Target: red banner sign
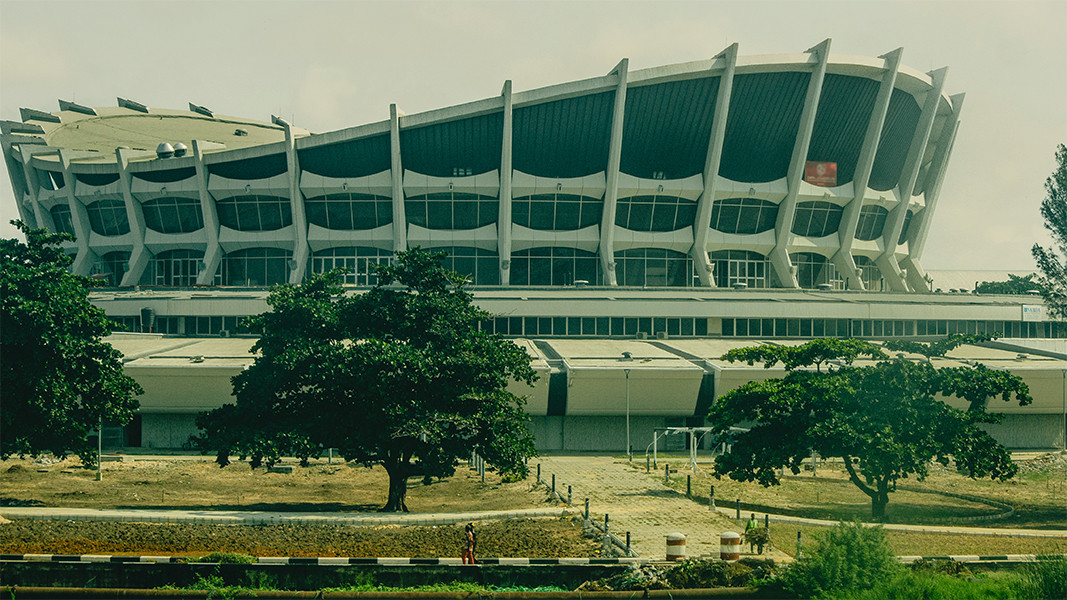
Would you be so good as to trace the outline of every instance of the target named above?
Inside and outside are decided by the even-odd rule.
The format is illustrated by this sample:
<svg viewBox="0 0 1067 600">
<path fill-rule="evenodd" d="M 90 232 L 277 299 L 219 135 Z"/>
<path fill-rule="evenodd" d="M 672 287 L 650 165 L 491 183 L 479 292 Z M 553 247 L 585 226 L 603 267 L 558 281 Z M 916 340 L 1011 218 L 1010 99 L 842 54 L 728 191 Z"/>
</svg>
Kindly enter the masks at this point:
<svg viewBox="0 0 1067 600">
<path fill-rule="evenodd" d="M 806 161 L 805 168 L 804 180 L 812 185 L 824 187 L 835 187 L 837 184 L 837 162 Z"/>
</svg>

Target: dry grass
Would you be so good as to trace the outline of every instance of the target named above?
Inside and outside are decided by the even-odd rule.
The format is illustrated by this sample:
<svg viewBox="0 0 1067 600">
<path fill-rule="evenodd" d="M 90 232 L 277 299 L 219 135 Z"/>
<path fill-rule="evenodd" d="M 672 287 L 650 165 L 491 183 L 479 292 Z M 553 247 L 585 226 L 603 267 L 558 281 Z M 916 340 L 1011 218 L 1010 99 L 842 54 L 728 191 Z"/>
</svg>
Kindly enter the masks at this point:
<svg viewBox="0 0 1067 600">
<path fill-rule="evenodd" d="M 57 464 L 43 465 L 29 460 L 11 459 L 0 463 L 0 505 L 47 506 L 98 508 L 145 508 L 235 510 L 322 511 L 358 512 L 375 510 L 385 503 L 389 479 L 381 467 L 367 468 L 347 465 L 336 460 L 331 465 L 324 459 L 313 461 L 307 469 L 296 465 L 292 474 L 269 473 L 263 467 L 252 471 L 246 463 L 235 463 L 222 469 L 209 459 L 198 457 L 179 457 L 165 460 L 143 459 L 103 463 L 103 480 L 95 482 L 95 470 L 84 469 L 72 458 Z M 486 484 L 463 464 L 453 477 L 426 485 L 418 478 L 409 479 L 408 506 L 412 512 L 444 512 L 508 510 L 546 506 L 544 489 L 537 490 L 528 482 L 504 483 L 493 473 L 486 472 Z"/>
<path fill-rule="evenodd" d="M 997 514 L 1003 511 L 992 506 L 927 492 L 950 492 L 976 496 L 1009 504 L 1016 508 L 1016 516 L 1009 519 L 975 523 L 976 526 L 991 527 L 1067 529 L 1067 481 L 1063 467 L 1046 470 L 1030 470 L 1009 481 L 973 480 L 951 469 L 934 464 L 926 481 L 906 479 L 899 482 L 903 488 L 890 495 L 886 521 L 894 523 L 945 524 L 959 518 Z M 816 473 L 809 467 L 797 476 L 787 475 L 781 485 L 765 488 L 756 483 L 717 479 L 710 475 L 713 467 L 712 463 L 699 463 L 697 473 L 684 469 L 672 478 L 671 487 L 685 492 L 686 475 L 692 475 L 693 498 L 707 504 L 710 486 L 714 484 L 716 501 L 719 506 L 732 506 L 740 498 L 744 510 L 835 520 L 870 519 L 870 499 L 849 481 L 842 465 L 820 461 Z M 667 459 L 682 467 L 686 459 Z M 662 482 L 662 459 L 658 477 Z"/>
</svg>

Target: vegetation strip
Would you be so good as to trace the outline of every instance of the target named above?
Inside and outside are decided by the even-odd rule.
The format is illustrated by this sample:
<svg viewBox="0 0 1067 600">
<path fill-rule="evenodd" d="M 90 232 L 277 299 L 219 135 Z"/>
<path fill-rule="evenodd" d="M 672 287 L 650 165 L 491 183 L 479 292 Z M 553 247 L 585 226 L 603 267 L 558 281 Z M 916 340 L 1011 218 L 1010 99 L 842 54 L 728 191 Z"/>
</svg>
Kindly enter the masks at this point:
<svg viewBox="0 0 1067 600">
<path fill-rule="evenodd" d="M 404 565 L 418 566 L 427 565 L 461 565 L 460 558 L 382 557 L 377 558 L 355 557 L 251 557 L 253 562 L 261 564 L 333 566 L 344 565 L 387 565 L 391 566 Z M 0 561 L 77 562 L 105 562 L 118 563 L 141 562 L 172 563 L 195 563 L 201 561 L 180 556 L 123 556 L 99 555 L 21 554 L 0 554 Z M 645 558 L 624 557 L 616 558 L 594 558 L 574 557 L 552 558 L 498 557 L 496 558 L 479 558 L 477 563 L 488 565 L 599 565 L 645 563 L 650 561 Z M 209 564 L 216 561 L 202 561 Z"/>
</svg>

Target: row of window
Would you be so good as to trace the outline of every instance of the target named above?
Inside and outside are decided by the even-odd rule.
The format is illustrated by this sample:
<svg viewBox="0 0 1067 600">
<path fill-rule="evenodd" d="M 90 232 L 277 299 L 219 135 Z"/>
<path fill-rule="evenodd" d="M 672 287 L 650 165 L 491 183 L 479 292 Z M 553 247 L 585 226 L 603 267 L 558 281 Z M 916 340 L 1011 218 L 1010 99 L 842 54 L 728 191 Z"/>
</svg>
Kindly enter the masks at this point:
<svg viewBox="0 0 1067 600">
<path fill-rule="evenodd" d="M 499 210 L 497 198 L 448 192 L 408 198 L 404 203 L 408 222 L 428 229 L 445 230 L 473 229 L 497 223 Z M 603 201 L 587 197 L 562 193 L 537 195 L 514 199 L 512 207 L 512 223 L 532 229 L 547 231 L 569 231 L 600 224 Z M 362 194 L 330 194 L 306 200 L 308 222 L 327 229 L 351 231 L 374 229 L 391 223 L 393 219 L 392 201 L 385 197 Z M 650 232 L 676 231 L 694 225 L 696 202 L 671 196 L 637 196 L 618 200 L 615 224 L 633 231 Z M 293 223 L 289 199 L 273 196 L 250 195 L 227 198 L 216 201 L 220 225 L 239 231 L 268 231 L 280 229 Z M 755 234 L 774 229 L 778 213 L 778 204 L 755 198 L 717 200 L 712 207 L 711 229 L 730 234 Z M 199 201 L 193 198 L 168 197 L 150 200 L 142 204 L 147 228 L 163 233 L 185 233 L 200 230 L 204 223 Z M 839 231 L 843 207 L 824 201 L 798 203 L 791 229 L 793 234 L 811 237 L 823 237 Z M 87 205 L 91 230 L 102 235 L 122 235 L 130 231 L 125 205 L 121 200 L 107 199 Z M 882 237 L 889 211 L 879 206 L 866 206 L 861 210 L 855 235 L 857 240 L 873 240 Z M 57 231 L 74 233 L 69 206 L 57 205 L 51 209 Z M 912 214 L 909 210 L 897 244 L 905 243 Z"/>
<path fill-rule="evenodd" d="M 511 256 L 510 283 L 516 286 L 570 286 L 582 282 L 589 285 L 603 285 L 603 275 L 598 254 L 578 249 L 543 247 L 516 251 Z M 698 287 L 691 258 L 686 254 L 666 249 L 638 248 L 618 251 L 615 255 L 617 281 L 621 286 L 642 287 Z M 225 256 L 220 270 L 211 282 L 215 285 L 265 286 L 288 281 L 291 253 L 282 249 L 260 248 L 235 251 Z M 393 252 L 371 247 L 343 247 L 314 252 L 309 266 L 312 273 L 322 273 L 337 269 L 345 269 L 344 284 L 373 287 L 377 281 L 373 274 L 373 266 L 391 261 Z M 716 286 L 726 288 L 741 284 L 753 288 L 769 288 L 770 264 L 764 256 L 752 251 L 726 250 L 711 253 Z M 141 284 L 184 288 L 195 285 L 202 265 L 203 253 L 195 250 L 182 249 L 159 253 L 151 260 Z M 498 255 L 494 251 L 464 247 L 447 248 L 444 267 L 466 275 L 474 285 L 499 285 Z M 828 284 L 833 289 L 858 289 L 853 283 L 843 279 L 830 261 L 821 255 L 812 253 L 790 254 L 801 288 L 812 289 Z M 128 267 L 129 251 L 110 252 L 99 259 L 91 273 L 112 286 L 119 285 Z M 868 257 L 856 256 L 855 260 L 865 287 L 868 291 L 880 291 L 884 285 L 877 267 Z"/>
<path fill-rule="evenodd" d="M 961 320 L 877 320 L 802 318 L 743 318 L 731 319 L 675 317 L 497 317 L 488 319 L 481 324 L 482 330 L 512 337 L 635 337 L 642 335 L 653 338 L 663 335 L 670 337 L 726 337 L 781 338 L 850 337 L 879 339 L 896 337 L 943 336 L 952 334 L 997 335 L 1014 338 L 1067 338 L 1067 322 L 1040 322 Z M 160 316 L 155 319 L 154 332 L 177 335 L 208 336 L 249 333 L 242 325 L 243 316 Z M 142 331 L 140 316 L 114 318 L 123 331 Z"/>
</svg>

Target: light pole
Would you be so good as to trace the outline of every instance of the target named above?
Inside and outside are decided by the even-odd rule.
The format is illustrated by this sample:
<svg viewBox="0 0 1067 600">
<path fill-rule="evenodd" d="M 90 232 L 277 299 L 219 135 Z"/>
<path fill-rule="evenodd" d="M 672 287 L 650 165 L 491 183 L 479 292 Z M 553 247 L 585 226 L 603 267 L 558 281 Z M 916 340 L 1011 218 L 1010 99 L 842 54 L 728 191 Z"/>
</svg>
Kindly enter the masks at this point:
<svg viewBox="0 0 1067 600">
<path fill-rule="evenodd" d="M 626 381 L 626 441 L 628 457 L 629 461 L 632 462 L 632 450 L 630 440 L 630 399 L 629 382 L 630 368 L 624 369 Z"/>
</svg>

